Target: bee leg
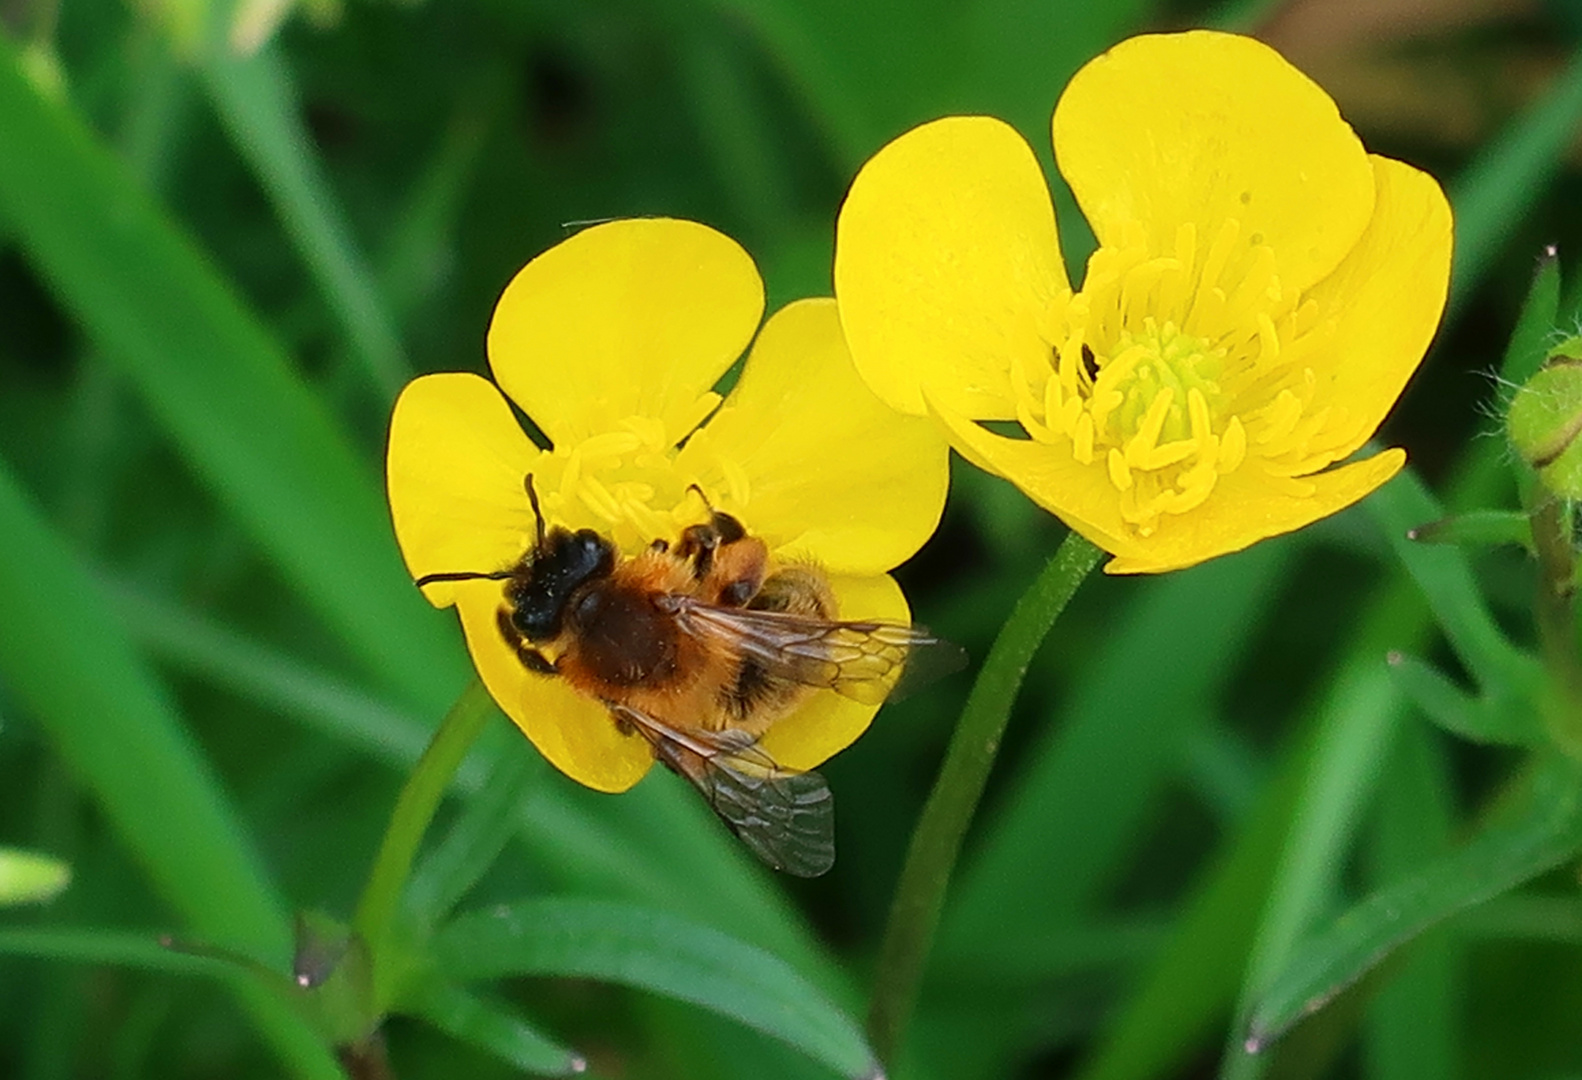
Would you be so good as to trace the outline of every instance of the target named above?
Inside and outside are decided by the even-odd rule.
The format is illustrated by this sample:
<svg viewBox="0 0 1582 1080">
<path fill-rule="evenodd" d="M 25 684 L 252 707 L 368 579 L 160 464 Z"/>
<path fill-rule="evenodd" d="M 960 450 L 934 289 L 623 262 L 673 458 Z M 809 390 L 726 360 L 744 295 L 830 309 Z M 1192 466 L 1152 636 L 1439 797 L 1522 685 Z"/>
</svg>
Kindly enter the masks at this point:
<svg viewBox="0 0 1582 1080">
<path fill-rule="evenodd" d="M 694 578 L 701 579 L 706 576 L 713 563 L 714 554 L 720 543 L 719 532 L 711 525 L 693 525 L 683 530 L 681 540 L 675 551 L 676 556 L 692 563 Z"/>
<path fill-rule="evenodd" d="M 656 538 L 649 546 L 650 551 L 658 553 L 664 553 L 668 551 L 670 546 L 668 541 L 662 538 Z"/>
<path fill-rule="evenodd" d="M 544 675 L 555 675 L 559 674 L 557 664 L 551 661 L 539 650 L 526 642 L 512 620 L 510 609 L 502 606 L 497 613 L 497 626 L 503 639 L 516 653 L 519 660 L 529 671 Z"/>
</svg>

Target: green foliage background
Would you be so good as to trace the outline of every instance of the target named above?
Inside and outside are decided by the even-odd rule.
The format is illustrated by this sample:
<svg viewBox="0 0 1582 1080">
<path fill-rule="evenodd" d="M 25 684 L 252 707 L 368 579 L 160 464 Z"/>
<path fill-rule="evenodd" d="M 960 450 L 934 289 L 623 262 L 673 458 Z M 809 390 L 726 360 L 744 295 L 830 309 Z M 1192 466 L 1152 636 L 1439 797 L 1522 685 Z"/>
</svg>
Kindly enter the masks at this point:
<svg viewBox="0 0 1582 1080">
<path fill-rule="evenodd" d="M 400 569 L 378 483 L 385 421 L 395 391 L 412 373 L 483 366 L 482 338 L 495 297 L 518 266 L 587 220 L 653 214 L 697 218 L 735 236 L 760 260 L 772 305 L 828 291 L 834 216 L 846 183 L 865 157 L 908 126 L 947 112 L 992 112 L 1017 124 L 1049 166 L 1047 115 L 1079 64 L 1135 31 L 1205 24 L 1266 29 L 1338 97 L 1371 148 L 1427 167 L 1447 183 L 1458 213 L 1453 303 L 1438 343 L 1385 433 L 1450 506 L 1515 505 L 1490 404 L 1497 370 L 1543 244 L 1557 242 L 1563 266 L 1582 237 L 1575 137 L 1582 101 L 1573 4 L 1388 27 L 1301 19 L 1320 5 L 994 0 L 441 0 L 308 5 L 250 57 L 226 45 L 231 12 L 200 0 L 6 0 L 0 58 L 0 842 L 66 859 L 74 884 L 52 903 L 0 911 L 0 1077 L 332 1076 L 330 1062 L 282 1002 L 244 979 L 150 945 L 167 930 L 288 968 L 291 910 L 350 914 L 402 779 L 468 675 L 452 616 L 428 610 Z M 1477 680 L 1530 638 L 1531 565 L 1515 550 L 1420 566 L 1395 543 L 1402 529 L 1440 514 L 1425 488 L 1407 486 L 1300 534 L 1165 579 L 1092 579 L 1038 657 L 956 881 L 901 1075 L 945 1078 L 1079 1076 L 1086 1080 L 1214 1075 L 1258 980 L 1350 902 L 1466 842 L 1502 795 L 1517 756 L 1453 740 L 1418 714 L 1382 665 L 1387 649 L 1425 656 Z M 697 981 L 711 956 L 737 977 L 757 963 L 772 997 L 798 980 L 858 1017 L 891 889 L 968 680 L 961 677 L 884 711 L 870 734 L 824 769 L 839 800 L 838 865 L 826 879 L 795 883 L 763 871 L 668 774 L 619 799 L 590 794 L 551 771 L 495 716 L 437 830 L 506 848 L 461 905 L 567 922 L 566 955 L 509 954 L 462 923 L 443 940 L 458 971 L 578 975 L 506 979 L 489 996 L 609 1077 L 829 1076 L 844 1036 L 800 1028 L 790 1046 L 730 1021 Z M 1582 902 L 1564 869 L 1423 936 L 1260 1059 L 1230 1058 L 1225 1075 L 1532 1078 L 1582 1075 Z M 902 574 L 920 619 L 979 656 L 1062 532 L 1008 486 L 960 468 L 941 533 Z M 514 1076 L 451 997 L 452 1031 L 400 1016 L 387 1029 L 399 1077 Z M 604 918 L 651 935 L 653 971 L 575 944 Z M 1092 243 L 1066 193 L 1057 190 L 1063 243 L 1074 268 Z M 472 880 L 460 855 L 428 873 L 434 896 Z"/>
</svg>

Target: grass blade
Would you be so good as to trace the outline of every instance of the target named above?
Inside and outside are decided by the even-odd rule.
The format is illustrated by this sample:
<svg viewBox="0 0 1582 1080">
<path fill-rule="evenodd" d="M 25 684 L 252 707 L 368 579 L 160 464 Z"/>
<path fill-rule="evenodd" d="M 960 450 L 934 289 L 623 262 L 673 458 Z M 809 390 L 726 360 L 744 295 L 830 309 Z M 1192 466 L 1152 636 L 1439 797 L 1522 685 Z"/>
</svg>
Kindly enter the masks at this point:
<svg viewBox="0 0 1582 1080">
<path fill-rule="evenodd" d="M 453 985 L 431 979 L 424 982 L 420 997 L 410 1008 L 410 1014 L 426 1020 L 460 1041 L 473 1046 L 522 1071 L 541 1076 L 569 1076 L 585 1073 L 588 1063 L 582 1056 L 568 1049 L 502 1008 Z"/>
<path fill-rule="evenodd" d="M 7 467 L 0 463 L 0 569 L 0 676 L 48 736 L 52 746 L 91 793 L 156 887 L 194 935 L 285 968 L 291 934 L 281 902 L 206 763 L 189 740 L 166 695 L 121 634 L 101 618 L 106 603 L 15 484 Z M 325 1049 L 282 1000 L 251 984 L 236 984 L 260 1031 L 301 1077 L 339 1076 Z"/>
<path fill-rule="evenodd" d="M 1264 999 L 1268 987 L 1286 967 L 1297 943 L 1338 891 L 1340 875 L 1368 799 L 1381 772 L 1382 763 L 1403 711 L 1403 703 L 1378 656 L 1358 656 L 1343 668 L 1332 685 L 1325 706 L 1309 771 L 1304 781 L 1293 825 L 1262 917 L 1244 983 L 1244 1014 L 1252 1001 Z M 1221 1077 L 1241 1078 L 1261 1075 L 1263 1060 L 1234 1048 L 1221 1070 Z M 1246 1041 L 1249 1049 L 1260 1043 L 1256 1028 Z"/>
<path fill-rule="evenodd" d="M 1366 1021 L 1364 1046 L 1370 1080 L 1452 1080 L 1460 1074 L 1461 1037 L 1458 1013 L 1463 952 L 1460 942 L 1440 933 L 1419 940 L 1371 1003 Z M 1455 823 L 1448 764 L 1437 734 L 1423 725 L 1409 725 L 1403 730 L 1390 771 L 1391 781 L 1381 792 L 1380 814 L 1371 846 L 1370 877 L 1375 887 L 1399 879 L 1450 850 Z"/>
<path fill-rule="evenodd" d="M 1449 189 L 1455 213 L 1456 233 L 1451 292 L 1451 309 L 1459 308 L 1473 285 L 1480 281 L 1513 232 L 1511 225 L 1542 196 L 1550 179 L 1562 168 L 1566 150 L 1582 121 L 1582 51 L 1578 52 L 1545 93 L 1483 149 Z"/>
<path fill-rule="evenodd" d="M 412 589 L 393 542 L 374 471 L 358 457 L 323 405 L 292 371 L 285 355 L 200 254 L 73 114 L 39 96 L 19 70 L 14 47 L 0 41 L 0 215 L 8 218 L 42 276 L 102 349 L 133 381 L 201 478 L 257 539 L 291 582 L 383 682 L 437 715 L 465 681 L 454 630 Z"/>
<path fill-rule="evenodd" d="M 633 905 L 587 900 L 546 899 L 524 901 L 457 918 L 435 938 L 435 953 L 446 976 L 459 981 L 526 975 L 591 978 L 643 989 L 693 1003 L 781 1039 L 849 1077 L 870 1077 L 879 1069 L 858 1025 L 783 961 L 770 954 L 711 929 L 663 913 Z"/>
<path fill-rule="evenodd" d="M 1212 697 L 1257 629 L 1259 609 L 1273 600 L 1274 584 L 1288 563 L 1289 546 L 1277 542 L 1158 581 L 1120 625 L 1073 692 L 1069 712 L 1040 748 L 1029 753 L 1024 774 L 978 846 L 978 857 L 964 872 L 941 934 L 939 965 L 972 967 L 975 942 L 1040 936 L 1073 919 L 1094 900 L 1165 777 L 1174 769 L 1184 721 L 1203 716 L 1200 703 Z M 1147 664 L 1148 678 L 1137 678 L 1138 663 Z"/>
<path fill-rule="evenodd" d="M 250 56 L 240 56 L 223 43 L 215 44 L 201 62 L 202 81 L 239 154 L 246 159 L 272 201 L 287 232 L 346 333 L 380 402 L 388 407 L 411 374 L 394 323 L 321 166 L 300 117 L 302 112 L 277 47 L 271 43 Z"/>
<path fill-rule="evenodd" d="M 1536 770 L 1525 805 L 1498 824 L 1490 826 L 1465 847 L 1411 877 L 1364 900 L 1316 938 L 1294 951 L 1271 978 L 1250 1016 L 1248 1042 L 1266 1046 L 1298 1019 L 1318 1008 L 1384 959 L 1395 948 L 1446 917 L 1507 891 L 1571 858 L 1582 848 L 1582 770 L 1573 762 L 1553 755 Z"/>
<path fill-rule="evenodd" d="M 1407 469 L 1370 496 L 1364 505 L 1388 539 L 1394 551 L 1428 601 L 1438 623 L 1460 659 L 1485 694 L 1496 697 L 1524 695 L 1538 686 L 1543 676 L 1539 660 L 1514 646 L 1505 636 L 1485 602 L 1464 551 L 1449 545 L 1423 545 L 1408 538 L 1409 529 L 1445 517 L 1444 509 L 1412 469 Z"/>
</svg>

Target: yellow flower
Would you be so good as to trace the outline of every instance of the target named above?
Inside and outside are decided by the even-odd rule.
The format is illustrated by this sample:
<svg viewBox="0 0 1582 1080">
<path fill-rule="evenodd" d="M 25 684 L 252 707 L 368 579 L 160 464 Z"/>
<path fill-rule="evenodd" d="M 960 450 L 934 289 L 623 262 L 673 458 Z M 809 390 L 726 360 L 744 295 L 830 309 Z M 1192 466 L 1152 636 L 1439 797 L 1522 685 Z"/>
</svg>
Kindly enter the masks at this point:
<svg viewBox="0 0 1582 1080">
<path fill-rule="evenodd" d="M 715 508 L 733 515 L 767 544 L 776 563 L 812 561 L 828 572 L 842 618 L 907 620 L 907 604 L 888 571 L 913 553 L 937 526 L 947 483 L 947 444 L 929 422 L 896 416 L 862 384 L 846 352 L 833 300 L 802 300 L 779 311 L 761 330 L 735 387 L 724 401 L 712 388 L 753 338 L 763 311 L 763 288 L 751 258 L 729 238 L 696 223 L 665 219 L 615 221 L 585 230 L 539 256 L 515 276 L 498 303 L 487 337 L 491 368 L 500 388 L 471 373 L 422 376 L 407 386 L 394 409 L 387 463 L 389 495 L 397 538 L 413 578 L 440 572 L 492 571 L 514 564 L 534 543 L 534 520 L 523 482 L 531 475 L 549 525 L 596 529 L 629 555 L 708 518 L 697 484 Z M 428 584 L 424 595 L 438 607 L 456 605 L 475 666 L 496 701 L 550 761 L 573 778 L 602 791 L 623 791 L 645 775 L 654 758 L 641 736 L 620 733 L 605 708 L 553 678 L 526 670 L 496 627 L 504 583 L 475 580 Z M 824 691 L 772 727 L 761 743 L 783 766 L 810 769 L 860 735 L 876 709 Z M 541 450 L 526 437 L 501 390 L 534 421 L 553 446 Z"/>
<path fill-rule="evenodd" d="M 894 140 L 862 168 L 840 214 L 834 274 L 841 319 L 858 370 L 881 397 L 904 413 L 933 413 L 964 457 L 1008 480 L 1113 556 L 1111 573 L 1157 572 L 1184 567 L 1307 524 L 1357 501 L 1391 477 L 1406 460 L 1398 448 L 1328 471 L 1369 439 L 1421 360 L 1443 310 L 1451 250 L 1450 208 L 1434 179 L 1399 162 L 1368 154 L 1324 92 L 1265 45 L 1233 34 L 1196 32 L 1133 38 L 1085 66 L 1072 80 L 1053 114 L 1055 158 L 1099 241 L 1079 292 L 1067 285 L 1048 188 L 1029 145 L 1007 125 L 987 117 L 953 117 L 924 125 Z M 1017 421 L 1023 438 L 992 432 L 977 421 Z"/>
</svg>

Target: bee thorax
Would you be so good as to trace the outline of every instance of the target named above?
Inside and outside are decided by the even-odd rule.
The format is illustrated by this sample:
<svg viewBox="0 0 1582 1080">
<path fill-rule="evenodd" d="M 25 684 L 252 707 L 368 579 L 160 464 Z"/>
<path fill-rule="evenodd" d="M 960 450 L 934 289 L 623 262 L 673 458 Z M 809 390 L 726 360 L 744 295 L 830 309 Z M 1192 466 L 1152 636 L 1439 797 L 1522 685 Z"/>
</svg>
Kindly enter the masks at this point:
<svg viewBox="0 0 1582 1080">
<path fill-rule="evenodd" d="M 595 586 L 577 598 L 567 613 L 578 662 L 597 681 L 620 686 L 660 685 L 675 678 L 678 670 L 677 641 L 674 619 L 658 608 L 650 597 L 628 590 Z"/>
</svg>

